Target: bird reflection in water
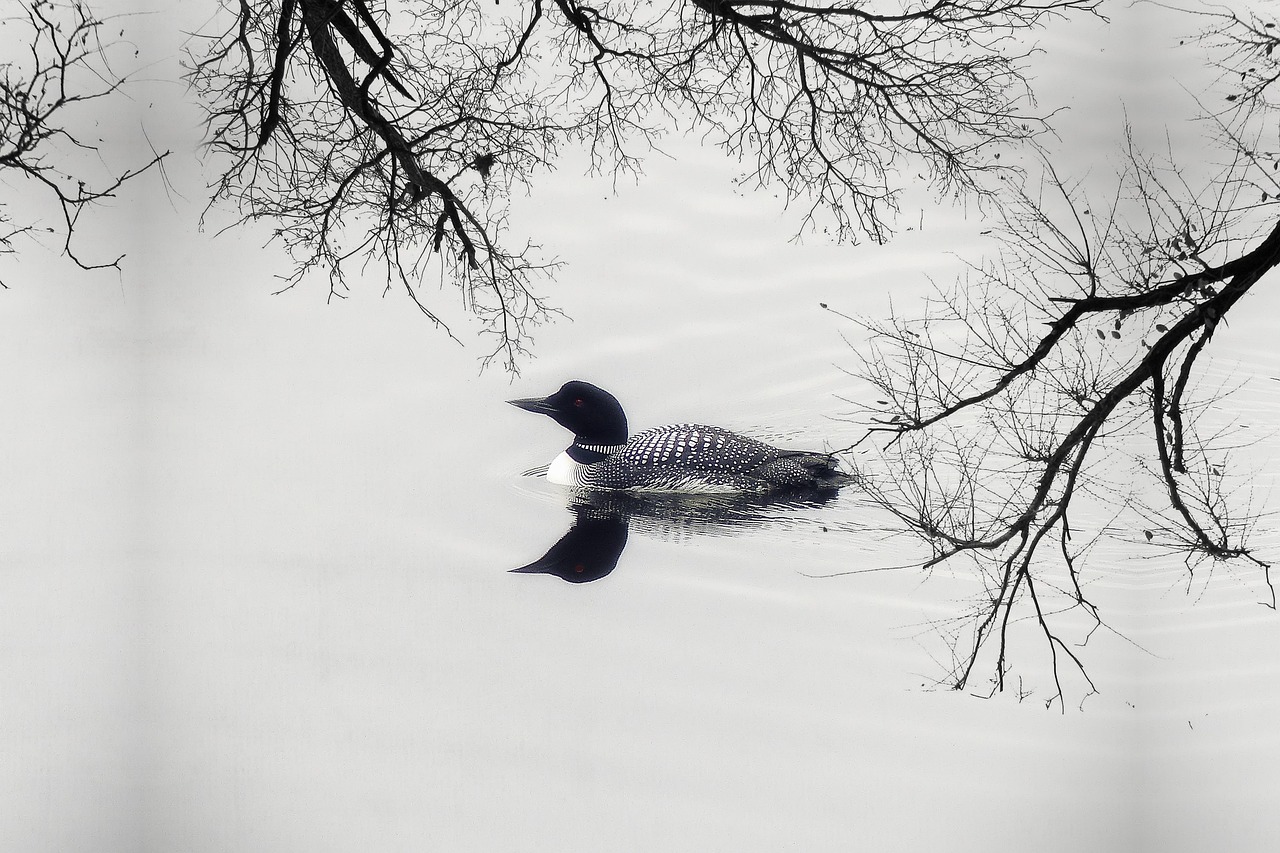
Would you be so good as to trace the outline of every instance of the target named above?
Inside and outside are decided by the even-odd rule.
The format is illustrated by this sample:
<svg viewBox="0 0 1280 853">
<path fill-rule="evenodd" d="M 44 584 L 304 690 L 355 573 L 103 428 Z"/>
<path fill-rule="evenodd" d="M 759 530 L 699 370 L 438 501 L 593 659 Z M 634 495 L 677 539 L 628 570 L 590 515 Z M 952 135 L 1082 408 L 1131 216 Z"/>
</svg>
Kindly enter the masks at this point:
<svg viewBox="0 0 1280 853">
<path fill-rule="evenodd" d="M 691 535 L 726 535 L 742 528 L 759 526 L 787 517 L 795 509 L 820 506 L 835 499 L 839 493 L 832 490 L 800 490 L 762 494 L 700 495 L 612 492 L 576 492 L 569 506 L 575 516 L 574 524 L 540 559 L 511 571 L 517 573 L 550 574 L 569 582 L 582 583 L 598 580 L 610 574 L 617 565 L 626 545 L 630 528 L 633 523 L 644 533 L 662 538 L 679 538 Z"/>
</svg>

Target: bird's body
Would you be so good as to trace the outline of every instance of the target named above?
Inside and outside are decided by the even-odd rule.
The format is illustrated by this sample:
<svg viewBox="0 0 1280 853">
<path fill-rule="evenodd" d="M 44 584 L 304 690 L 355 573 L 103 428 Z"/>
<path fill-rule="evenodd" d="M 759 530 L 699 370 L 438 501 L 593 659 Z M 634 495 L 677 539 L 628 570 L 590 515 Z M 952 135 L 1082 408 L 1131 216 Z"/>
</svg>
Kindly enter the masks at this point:
<svg viewBox="0 0 1280 853">
<path fill-rule="evenodd" d="M 625 415 L 616 398 L 594 385 L 574 380 L 549 397 L 510 401 L 521 408 L 548 415 L 575 433 L 575 442 L 550 464 L 546 475 L 551 482 L 585 489 L 709 493 L 757 492 L 790 489 L 833 489 L 847 484 L 851 478 L 838 470 L 834 457 L 825 453 L 784 450 L 719 427 L 696 424 L 678 424 L 648 429 L 628 438 Z"/>
</svg>

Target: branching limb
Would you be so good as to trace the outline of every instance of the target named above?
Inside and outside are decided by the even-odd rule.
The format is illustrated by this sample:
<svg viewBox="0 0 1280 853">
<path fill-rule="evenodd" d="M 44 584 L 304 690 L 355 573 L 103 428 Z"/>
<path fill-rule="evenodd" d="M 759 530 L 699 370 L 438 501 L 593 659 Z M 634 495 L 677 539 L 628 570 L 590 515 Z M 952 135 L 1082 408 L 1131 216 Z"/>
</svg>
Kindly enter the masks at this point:
<svg viewBox="0 0 1280 853">
<path fill-rule="evenodd" d="M 1058 624 L 1073 624 L 1088 637 L 1102 620 L 1080 586 L 1079 546 L 1072 543 L 1067 511 L 1082 499 L 1123 512 L 1136 507 L 1133 473 L 1147 470 L 1129 437 L 1147 433 L 1156 481 L 1148 485 L 1162 492 L 1171 523 L 1158 540 L 1149 528 L 1147 542 L 1175 548 L 1194 561 L 1244 560 L 1258 568 L 1274 602 L 1268 563 L 1256 555 L 1246 539 L 1250 525 L 1233 518 L 1221 493 L 1221 464 L 1208 461 L 1209 443 L 1193 438 L 1192 420 L 1204 409 L 1186 402 L 1218 326 L 1255 286 L 1280 266 L 1280 222 L 1263 220 L 1250 248 L 1240 251 L 1242 218 L 1228 207 L 1239 196 L 1181 192 L 1177 169 L 1133 156 L 1104 218 L 1047 169 L 1048 194 L 1025 192 L 1003 212 L 1004 253 L 999 261 L 976 269 L 979 280 L 939 299 L 924 320 L 869 324 L 873 346 L 856 375 L 871 383 L 880 399 L 869 413 L 868 435 L 885 437 L 884 450 L 893 463 L 872 494 L 932 546 L 926 569 L 966 557 L 989 567 L 988 600 L 952 686 L 965 687 L 992 639 L 992 684 L 1003 690 L 1010 667 L 1008 638 L 1022 594 L 1049 650 L 1057 703 L 1064 702 L 1061 664 L 1078 670 L 1089 691 L 1096 689 Z M 956 512 L 952 495 L 973 496 L 967 513 Z M 1049 606 L 1042 594 L 1051 585 L 1063 606 Z M 1205 198 L 1229 205 L 1220 211 L 1196 205 Z M 1249 164 L 1234 161 L 1218 182 Z M 1066 202 L 1066 211 L 1052 209 L 1046 198 Z M 1062 621 L 1077 610 L 1085 621 Z M 1038 320 L 1049 330 L 1034 332 Z"/>
<path fill-rule="evenodd" d="M 6 204 L 0 204 L 0 253 L 16 252 L 15 238 L 48 231 L 60 234 L 62 252 L 83 270 L 118 268 L 124 254 L 101 260 L 86 259 L 75 247 L 75 235 L 83 213 L 114 198 L 122 187 L 153 168 L 159 168 L 168 153 L 151 150 L 149 159 L 122 172 L 101 176 L 101 152 L 99 146 L 88 143 L 77 129 L 77 113 L 90 103 L 121 98 L 129 79 L 115 74 L 108 60 L 115 44 L 101 40 L 103 29 L 111 20 L 98 19 L 83 2 L 52 2 L 48 0 L 19 0 L 20 14 L 7 20 L 18 25 L 29 39 L 25 54 L 12 54 L 0 64 L 0 169 L 8 175 L 25 179 L 57 207 L 61 222 L 57 227 L 35 225 L 38 214 L 22 214 L 25 224 L 15 223 Z"/>
<path fill-rule="evenodd" d="M 462 302 L 501 343 L 512 371 L 528 340 L 521 336 L 552 313 L 533 292 L 534 281 L 554 266 L 506 246 L 501 236 L 507 194 L 553 166 L 562 145 L 584 146 L 593 170 L 615 176 L 640 172 L 645 154 L 672 130 L 697 133 L 744 161 L 748 184 L 781 186 L 788 203 L 804 204 L 798 231 L 821 229 L 840 239 L 888 238 L 904 174 L 920 174 L 939 192 L 987 193 L 987 174 L 1001 169 L 991 147 L 1027 139 L 1040 129 L 1021 70 L 1030 45 L 1014 41 L 1057 15 L 1094 12 L 1098 0 L 1008 0 L 999 3 L 902 0 L 871 11 L 843 3 L 703 2 L 660 5 L 572 0 L 535 0 L 513 9 L 479 0 L 431 0 L 387 9 L 367 0 L 222 0 L 230 25 L 190 58 L 190 80 L 207 107 L 209 146 L 223 158 L 214 199 L 233 201 L 245 219 L 271 219 L 296 262 L 295 275 L 325 268 L 333 296 L 345 294 L 351 243 L 373 250 L 391 282 L 414 282 L 429 270 L 462 290 Z M 414 284 L 414 304 L 425 305 L 420 284 Z M 369 222 L 382 231 L 378 239 L 368 239 Z"/>
</svg>

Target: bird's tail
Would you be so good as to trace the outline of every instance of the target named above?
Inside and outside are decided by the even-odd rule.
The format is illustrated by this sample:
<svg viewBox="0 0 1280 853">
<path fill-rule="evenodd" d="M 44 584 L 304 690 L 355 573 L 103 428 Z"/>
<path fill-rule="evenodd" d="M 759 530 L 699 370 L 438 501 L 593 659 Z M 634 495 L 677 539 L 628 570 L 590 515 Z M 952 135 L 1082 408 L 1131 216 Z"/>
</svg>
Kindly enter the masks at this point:
<svg viewBox="0 0 1280 853">
<path fill-rule="evenodd" d="M 766 464 L 760 474 L 780 488 L 819 489 L 838 489 L 857 482 L 858 476 L 841 471 L 837 459 L 830 454 L 797 451 L 786 453 Z"/>
</svg>

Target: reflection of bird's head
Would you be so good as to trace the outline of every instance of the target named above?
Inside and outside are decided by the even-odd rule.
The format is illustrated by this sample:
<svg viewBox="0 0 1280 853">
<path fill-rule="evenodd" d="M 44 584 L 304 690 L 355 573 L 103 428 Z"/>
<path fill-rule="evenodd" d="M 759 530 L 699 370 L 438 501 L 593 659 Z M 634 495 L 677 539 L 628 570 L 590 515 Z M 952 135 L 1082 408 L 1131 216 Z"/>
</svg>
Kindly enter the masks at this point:
<svg viewBox="0 0 1280 853">
<path fill-rule="evenodd" d="M 575 380 L 565 383 L 556 393 L 544 398 L 527 398 L 508 401 L 513 405 L 526 410 L 547 415 L 575 434 L 579 443 L 597 445 L 619 445 L 627 442 L 628 432 L 626 417 L 621 405 L 613 395 L 590 383 Z"/>
<path fill-rule="evenodd" d="M 536 573 L 551 574 L 573 583 L 583 583 L 597 580 L 609 574 L 615 568 L 627 541 L 628 527 L 626 520 L 618 515 L 594 515 L 585 510 L 578 510 L 576 523 L 542 558 L 530 564 L 510 571 L 518 573 Z"/>
</svg>

